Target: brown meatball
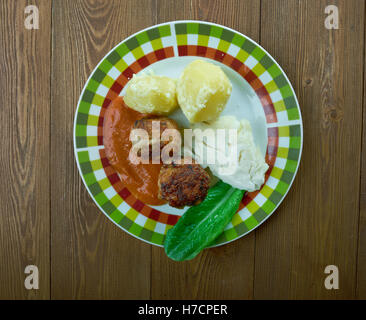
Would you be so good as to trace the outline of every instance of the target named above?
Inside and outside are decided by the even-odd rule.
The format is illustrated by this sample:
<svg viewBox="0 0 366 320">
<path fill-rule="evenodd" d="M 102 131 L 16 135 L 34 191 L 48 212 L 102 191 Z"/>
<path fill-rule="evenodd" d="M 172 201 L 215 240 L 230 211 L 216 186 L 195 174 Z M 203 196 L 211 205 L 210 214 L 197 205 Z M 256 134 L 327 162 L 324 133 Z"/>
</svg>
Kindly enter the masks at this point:
<svg viewBox="0 0 366 320">
<path fill-rule="evenodd" d="M 168 201 L 170 206 L 180 208 L 187 206 L 191 206 L 199 204 L 206 196 L 209 188 L 210 178 L 207 172 L 199 165 L 195 163 L 189 164 L 180 164 L 184 161 L 180 161 L 180 163 L 164 164 L 161 169 L 158 182 L 159 188 L 159 197 Z"/>
<path fill-rule="evenodd" d="M 159 121 L 160 123 L 160 136 L 165 130 L 166 129 L 172 129 L 179 130 L 179 128 L 176 122 L 170 118 L 164 117 L 149 116 L 138 120 L 136 120 L 134 124 L 133 129 L 143 129 L 147 131 L 151 140 L 152 136 L 152 122 L 155 121 Z M 170 141 L 161 141 L 160 144 L 161 144 L 161 148 L 165 146 Z"/>
<path fill-rule="evenodd" d="M 134 124 L 132 129 L 142 129 L 146 130 L 149 136 L 149 152 L 147 161 L 152 160 L 160 161 L 162 155 L 158 154 L 152 155 L 152 129 L 153 121 L 160 121 L 160 134 L 159 138 L 161 138 L 162 133 L 167 129 L 173 129 L 177 130 L 176 134 L 180 136 L 178 124 L 173 120 L 166 117 L 149 116 L 138 120 L 136 120 Z M 180 150 L 181 144 L 181 139 L 177 139 L 170 137 L 169 141 L 164 141 L 160 140 L 159 146 L 161 151 L 168 143 L 172 141 L 175 141 L 180 144 L 175 148 Z M 170 147 L 166 152 L 170 152 L 164 156 L 168 157 L 175 156 L 175 152 L 174 154 Z M 142 155 L 138 154 L 139 158 Z"/>
</svg>

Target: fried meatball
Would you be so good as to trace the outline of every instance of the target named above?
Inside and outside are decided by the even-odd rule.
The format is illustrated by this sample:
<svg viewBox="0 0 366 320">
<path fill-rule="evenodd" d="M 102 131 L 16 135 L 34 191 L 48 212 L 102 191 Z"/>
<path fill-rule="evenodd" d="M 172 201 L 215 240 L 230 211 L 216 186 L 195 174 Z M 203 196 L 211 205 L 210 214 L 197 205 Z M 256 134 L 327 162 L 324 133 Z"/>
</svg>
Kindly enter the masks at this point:
<svg viewBox="0 0 366 320">
<path fill-rule="evenodd" d="M 159 188 L 159 197 L 168 201 L 170 206 L 180 208 L 187 206 L 191 206 L 199 204 L 206 196 L 209 188 L 210 178 L 208 174 L 200 165 L 195 163 L 190 159 L 186 161 L 173 162 L 172 164 L 164 164 L 160 171 L 158 184 Z M 193 162 L 190 164 L 183 164 L 186 162 Z"/>
<path fill-rule="evenodd" d="M 152 125 L 153 121 L 159 121 L 160 123 L 160 137 L 166 129 L 172 129 L 179 130 L 179 128 L 176 122 L 170 118 L 164 117 L 149 116 L 138 120 L 136 120 L 134 124 L 133 129 L 143 129 L 147 131 L 151 140 L 152 136 Z M 161 141 L 160 143 L 162 148 L 170 141 Z"/>
<path fill-rule="evenodd" d="M 162 149 L 170 142 L 176 142 L 176 145 L 172 144 L 171 147 L 174 145 L 175 150 L 180 150 L 181 146 L 181 139 L 177 139 L 181 137 L 180 136 L 179 127 L 175 121 L 166 117 L 149 116 L 138 120 L 136 120 L 134 124 L 132 129 L 142 129 L 148 132 L 149 137 L 149 141 L 140 141 L 138 146 L 142 147 L 145 143 L 149 144 L 149 151 L 148 158 L 144 158 L 148 163 L 150 159 L 154 162 L 158 162 L 168 158 L 181 156 L 177 152 L 173 152 L 172 147 L 165 150 Z M 153 121 L 158 121 L 160 126 L 160 133 L 159 140 L 153 140 L 152 133 Z M 161 136 L 166 129 L 172 129 L 176 130 L 174 137 L 170 136 L 170 141 L 162 141 Z M 153 154 L 152 149 L 153 151 L 152 145 L 157 143 L 161 152 Z M 141 153 L 138 153 L 138 157 L 140 157 Z"/>
</svg>

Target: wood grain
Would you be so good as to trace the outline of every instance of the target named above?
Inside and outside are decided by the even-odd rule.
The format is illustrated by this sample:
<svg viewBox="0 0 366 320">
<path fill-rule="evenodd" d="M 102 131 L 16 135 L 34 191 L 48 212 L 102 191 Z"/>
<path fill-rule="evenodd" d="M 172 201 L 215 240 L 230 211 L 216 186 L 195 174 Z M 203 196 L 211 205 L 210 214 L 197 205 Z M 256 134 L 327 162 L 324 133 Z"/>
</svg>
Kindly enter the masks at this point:
<svg viewBox="0 0 366 320">
<path fill-rule="evenodd" d="M 0 117 L 1 124 L 0 129 L 1 142 L 0 165 L 0 211 L 0 299 L 48 299 L 50 294 L 49 285 L 49 150 L 50 79 L 51 4 L 45 1 L 32 1 L 39 8 L 39 30 L 27 30 L 24 26 L 25 15 L 24 10 L 29 1 L 0 1 L 0 67 L 1 71 L 0 86 L 2 97 Z M 25 275 L 24 270 L 27 265 L 36 265 L 39 270 L 39 290 L 27 290 L 24 285 Z"/>
<path fill-rule="evenodd" d="M 162 248 L 152 247 L 151 299 L 247 299 L 253 296 L 254 246 L 254 232 L 244 238 L 224 246 L 213 249 L 206 250 L 193 260 L 186 262 L 174 262 L 168 258 Z M 259 33 L 259 27 L 260 5 L 259 1 L 228 1 L 181 1 L 177 2 L 167 1 L 157 1 L 163 10 L 158 10 L 158 22 L 183 19 L 205 20 L 222 24 L 235 29 L 249 36 L 258 41 Z M 250 17 L 250 19 L 243 19 L 243 17 Z"/>
<path fill-rule="evenodd" d="M 340 30 L 327 30 L 324 26 L 326 0 L 138 0 L 2 0 L 0 4 L 0 87 L 3 98 L 0 115 L 2 144 L 0 156 L 0 256 L 0 299 L 279 299 L 366 299 L 366 83 L 361 70 L 366 71 L 365 40 L 365 2 L 357 0 L 335 0 L 330 3 L 339 7 Z M 292 188 L 274 215 L 259 228 L 243 238 L 222 247 L 206 250 L 192 261 L 180 263 L 169 260 L 162 249 L 148 245 L 130 236 L 112 224 L 97 208 L 80 179 L 73 152 L 73 121 L 79 95 L 90 73 L 107 52 L 124 38 L 141 29 L 159 23 L 181 19 L 194 19 L 216 22 L 237 30 L 259 42 L 276 59 L 286 72 L 298 96 L 304 123 L 304 146 L 301 164 Z M 24 267 L 30 264 L 38 265 L 40 275 L 40 289 L 28 291 L 24 286 Z M 340 290 L 326 290 L 324 286 L 324 267 L 331 264 L 337 265 L 340 273 Z M 40 13 L 40 30 L 24 29 L 24 7 L 35 3 Z"/>
<path fill-rule="evenodd" d="M 324 10 L 329 1 L 276 1 L 270 0 L 262 2 L 261 44 L 269 51 L 285 70 L 297 93 L 303 115 L 304 131 L 304 149 L 299 171 L 291 190 L 275 215 L 256 232 L 255 277 L 254 298 L 300 299 L 341 298 L 350 299 L 355 297 L 356 283 L 357 241 L 359 209 L 360 157 L 362 119 L 362 104 L 363 70 L 364 26 L 364 2 L 356 1 L 332 1 L 339 8 L 340 24 L 339 30 L 327 30 L 324 26 Z M 340 279 L 340 290 L 326 290 L 324 286 L 324 267 L 333 264 L 339 267 Z"/>
<path fill-rule="evenodd" d="M 52 182 L 51 193 L 51 212 L 52 254 L 51 273 L 52 277 L 51 290 L 51 299 L 146 299 L 150 297 L 150 279 L 151 247 L 123 232 L 107 219 L 94 204 L 81 181 L 75 162 L 73 148 L 73 119 L 80 93 L 90 73 L 107 52 L 127 36 L 143 28 L 155 23 L 152 13 L 156 4 L 152 1 L 53 1 L 52 86 L 52 104 L 51 121 L 52 125 L 51 158 Z"/>
<path fill-rule="evenodd" d="M 362 142 L 361 164 L 360 193 L 360 215 L 359 222 L 358 245 L 358 250 L 357 273 L 357 288 L 356 297 L 359 299 L 366 299 L 366 84 L 365 80 L 366 66 L 366 33 L 364 30 L 364 50 L 363 54 L 364 62 L 364 81 L 363 104 L 363 119 Z M 366 18 L 366 12 L 365 14 L 365 20 Z M 365 25 L 365 31 L 366 29 L 366 23 Z"/>
</svg>

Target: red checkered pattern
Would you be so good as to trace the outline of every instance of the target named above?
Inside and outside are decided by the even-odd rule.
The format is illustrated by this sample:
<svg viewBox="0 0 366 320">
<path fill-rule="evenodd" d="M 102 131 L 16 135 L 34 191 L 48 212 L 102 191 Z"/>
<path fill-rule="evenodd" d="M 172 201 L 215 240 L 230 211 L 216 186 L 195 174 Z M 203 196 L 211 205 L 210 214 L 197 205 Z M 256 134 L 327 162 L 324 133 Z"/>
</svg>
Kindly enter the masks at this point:
<svg viewBox="0 0 366 320">
<path fill-rule="evenodd" d="M 128 81 L 132 78 L 133 74 L 137 73 L 149 65 L 150 65 L 160 60 L 175 56 L 174 55 L 173 47 L 169 47 L 161 49 L 152 52 L 142 57 L 133 63 L 124 70 L 111 87 L 104 100 L 101 111 L 99 116 L 98 125 L 98 145 L 103 145 L 103 126 L 104 116 L 106 109 L 109 105 L 121 92 Z"/>
<path fill-rule="evenodd" d="M 105 149 L 100 149 L 99 152 L 103 168 L 111 184 L 120 197 L 131 207 L 140 213 L 148 218 L 152 219 L 161 223 L 171 225 L 175 225 L 179 218 L 179 216 L 175 215 L 167 214 L 152 208 L 142 202 L 132 195 L 128 190 L 123 184 L 116 171 L 110 164 L 106 156 Z"/>
<path fill-rule="evenodd" d="M 180 56 L 199 56 L 208 58 L 213 59 L 222 63 L 226 65 L 234 70 L 240 74 L 251 86 L 258 96 L 262 104 L 266 118 L 267 123 L 273 123 L 277 122 L 276 113 L 270 96 L 267 90 L 263 85 L 259 78 L 244 64 L 240 61 L 234 57 L 222 51 L 212 48 L 194 45 L 185 45 L 183 46 L 178 46 L 178 51 Z"/>
<path fill-rule="evenodd" d="M 267 133 L 268 139 L 267 150 L 265 158 L 266 163 L 269 165 L 269 168 L 265 174 L 265 181 L 261 189 L 254 192 L 248 192 L 245 194 L 239 207 L 239 211 L 252 201 L 261 190 L 267 181 L 270 175 L 275 163 L 277 155 L 279 136 L 278 128 L 276 127 L 272 127 L 274 128 L 268 128 Z"/>
</svg>

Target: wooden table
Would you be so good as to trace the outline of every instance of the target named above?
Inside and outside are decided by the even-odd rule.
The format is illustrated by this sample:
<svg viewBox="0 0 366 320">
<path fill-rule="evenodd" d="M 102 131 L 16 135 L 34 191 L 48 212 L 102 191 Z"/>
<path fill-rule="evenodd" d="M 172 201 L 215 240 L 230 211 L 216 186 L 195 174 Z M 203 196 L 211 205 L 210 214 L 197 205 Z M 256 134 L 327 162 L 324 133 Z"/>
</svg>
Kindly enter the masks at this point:
<svg viewBox="0 0 366 320">
<path fill-rule="evenodd" d="M 1 0 L 0 5 L 0 84 L 2 100 L 1 106 L 0 201 L 0 299 L 208 299 L 275 299 L 366 298 L 366 112 L 364 88 L 365 48 L 365 2 L 361 0 L 200 0 L 104 0 L 16 0 Z M 97 209 L 81 181 L 75 162 L 73 148 L 73 118 L 79 96 L 86 80 L 101 58 L 122 39 L 139 30 L 158 23 L 181 19 L 212 21 L 236 29 L 260 43 L 281 65 L 289 77 L 299 98 L 304 126 L 304 150 L 299 170 L 291 190 L 274 215 L 259 228 L 239 240 L 219 248 L 207 250 L 193 261 L 177 263 L 168 259 L 161 248 L 151 246 L 130 236 L 116 227 Z M 24 7 L 34 3 L 39 9 L 40 21 L 38 30 L 27 30 L 24 26 Z M 39 290 L 26 290 L 24 286 L 24 267 L 35 264 L 39 269 Z M 339 30 L 329 30 L 324 27 L 325 7 L 333 3 L 339 8 Z M 324 285 L 326 265 L 336 265 L 339 270 L 339 290 L 327 290 Z"/>
</svg>

